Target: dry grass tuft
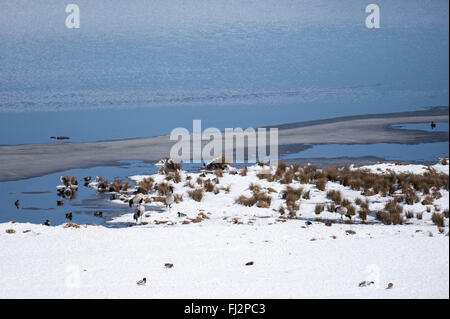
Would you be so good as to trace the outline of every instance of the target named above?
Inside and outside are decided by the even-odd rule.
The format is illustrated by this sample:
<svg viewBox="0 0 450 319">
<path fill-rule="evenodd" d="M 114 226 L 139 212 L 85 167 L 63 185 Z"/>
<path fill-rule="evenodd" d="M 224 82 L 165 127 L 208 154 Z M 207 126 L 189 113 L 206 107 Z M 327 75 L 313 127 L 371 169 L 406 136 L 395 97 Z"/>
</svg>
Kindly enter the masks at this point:
<svg viewBox="0 0 450 319">
<path fill-rule="evenodd" d="M 325 207 L 323 204 L 316 204 L 315 207 L 315 214 L 317 215 L 322 214 L 320 213 L 324 211 L 324 207 Z"/>
<path fill-rule="evenodd" d="M 145 178 L 139 182 L 137 184 L 138 192 L 145 194 L 147 194 L 152 190 L 154 183 L 154 179 L 150 177 L 149 178 Z"/>
<path fill-rule="evenodd" d="M 445 226 L 444 219 L 443 215 L 438 213 L 433 213 L 432 217 L 432 221 L 439 227 L 443 227 Z"/>
<path fill-rule="evenodd" d="M 243 176 L 247 176 L 248 170 L 247 166 L 244 165 L 240 172 L 240 175 Z"/>
<path fill-rule="evenodd" d="M 5 232 L 9 234 L 12 234 L 16 232 L 14 229 L 6 229 L 6 231 Z"/>
<path fill-rule="evenodd" d="M 165 195 L 163 196 L 170 194 L 170 186 L 169 184 L 165 182 L 162 182 L 158 184 L 157 183 L 156 188 L 160 195 Z"/>
<path fill-rule="evenodd" d="M 189 196 L 196 201 L 199 202 L 202 200 L 203 196 L 203 189 L 194 189 L 196 190 L 188 191 Z"/>
<path fill-rule="evenodd" d="M 327 192 L 326 197 L 334 202 L 335 204 L 340 205 L 341 205 L 342 201 L 342 193 L 340 191 L 336 190 L 331 190 Z"/>
</svg>

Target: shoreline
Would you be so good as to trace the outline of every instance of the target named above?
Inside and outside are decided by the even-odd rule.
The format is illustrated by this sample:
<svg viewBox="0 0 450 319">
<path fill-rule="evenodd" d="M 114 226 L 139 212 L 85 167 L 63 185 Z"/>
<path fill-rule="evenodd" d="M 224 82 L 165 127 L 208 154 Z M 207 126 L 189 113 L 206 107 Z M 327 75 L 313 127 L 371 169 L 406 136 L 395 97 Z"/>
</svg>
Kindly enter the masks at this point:
<svg viewBox="0 0 450 319">
<path fill-rule="evenodd" d="M 170 148 L 175 142 L 169 140 L 169 136 L 157 136 L 158 137 L 128 139 L 99 142 L 71 143 L 59 143 L 8 145 L 0 146 L 0 182 L 12 181 L 42 176 L 48 174 L 71 169 L 119 165 L 121 160 L 137 160 L 147 162 L 156 162 L 160 159 L 169 155 Z M 416 144 L 449 141 L 448 132 L 430 132 L 418 130 L 401 130 L 390 127 L 396 124 L 436 122 L 449 122 L 449 108 L 433 108 L 428 110 L 394 113 L 359 115 L 303 122 L 290 123 L 272 126 L 262 126 L 266 128 L 275 127 L 279 129 L 278 139 L 279 145 L 279 156 L 292 153 L 308 144 L 370 144 L 383 143 Z"/>
</svg>

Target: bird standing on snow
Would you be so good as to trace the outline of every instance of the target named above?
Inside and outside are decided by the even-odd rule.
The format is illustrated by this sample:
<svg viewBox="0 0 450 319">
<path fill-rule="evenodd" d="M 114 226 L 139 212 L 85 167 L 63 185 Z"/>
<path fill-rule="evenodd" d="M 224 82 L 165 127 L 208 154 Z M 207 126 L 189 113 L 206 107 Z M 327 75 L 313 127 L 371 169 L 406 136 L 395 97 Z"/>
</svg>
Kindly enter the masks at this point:
<svg viewBox="0 0 450 319">
<path fill-rule="evenodd" d="M 137 285 L 142 286 L 146 284 L 146 278 L 144 277 L 143 279 L 138 281 L 137 284 Z"/>
<path fill-rule="evenodd" d="M 16 200 L 14 204 L 18 209 L 20 204 L 19 200 Z"/>
<path fill-rule="evenodd" d="M 138 219 L 141 219 L 142 222 L 142 217 L 145 212 L 145 208 L 144 205 L 139 205 L 137 210 L 133 216 L 134 219 L 137 224 Z"/>
<path fill-rule="evenodd" d="M 173 204 L 174 200 L 173 190 L 174 190 L 172 186 L 170 186 L 170 193 L 166 196 L 165 201 L 166 207 L 168 206 L 170 209 L 172 204 Z"/>
<path fill-rule="evenodd" d="M 143 194 L 141 193 L 136 194 L 131 200 L 130 198 L 129 204 L 130 209 L 133 205 L 137 205 L 142 203 L 144 198 Z"/>
<path fill-rule="evenodd" d="M 348 211 L 346 207 L 340 206 L 339 206 L 335 208 L 335 212 L 341 215 L 341 221 L 342 223 L 343 216 L 347 214 Z"/>
</svg>

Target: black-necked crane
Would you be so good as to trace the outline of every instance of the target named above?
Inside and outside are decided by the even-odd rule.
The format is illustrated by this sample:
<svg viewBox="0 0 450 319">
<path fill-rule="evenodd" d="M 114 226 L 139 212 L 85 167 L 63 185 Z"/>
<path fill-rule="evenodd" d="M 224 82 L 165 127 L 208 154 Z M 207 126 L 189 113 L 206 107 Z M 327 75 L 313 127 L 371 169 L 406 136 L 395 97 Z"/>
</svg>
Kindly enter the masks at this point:
<svg viewBox="0 0 450 319">
<path fill-rule="evenodd" d="M 343 216 L 347 214 L 348 210 L 346 207 L 342 206 L 338 206 L 335 208 L 335 212 L 341 215 L 341 223 L 343 219 Z"/>
<path fill-rule="evenodd" d="M 137 210 L 133 216 L 134 219 L 136 223 L 137 223 L 140 218 L 142 222 L 142 216 L 143 216 L 145 212 L 145 208 L 144 205 L 141 204 L 139 205 Z"/>
<path fill-rule="evenodd" d="M 139 193 L 134 196 L 134 197 L 129 200 L 129 205 L 130 209 L 133 205 L 137 205 L 142 203 L 144 198 L 143 194 L 141 193 Z"/>
<path fill-rule="evenodd" d="M 170 210 L 172 204 L 173 204 L 175 199 L 174 198 L 173 192 L 174 190 L 173 186 L 168 187 L 170 188 L 170 192 L 167 196 L 166 194 L 165 202 L 167 208 L 168 206 Z"/>
</svg>

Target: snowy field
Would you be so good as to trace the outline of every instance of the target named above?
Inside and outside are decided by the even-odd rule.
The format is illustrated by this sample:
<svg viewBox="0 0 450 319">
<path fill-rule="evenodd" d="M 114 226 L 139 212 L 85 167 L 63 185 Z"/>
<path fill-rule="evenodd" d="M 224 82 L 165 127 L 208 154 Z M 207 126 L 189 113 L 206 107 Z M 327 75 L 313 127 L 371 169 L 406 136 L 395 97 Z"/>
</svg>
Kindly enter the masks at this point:
<svg viewBox="0 0 450 319">
<path fill-rule="evenodd" d="M 124 215 L 108 222 L 129 225 L 133 227 L 113 228 L 91 225 L 68 224 L 56 227 L 14 222 L 0 224 L 0 298 L 449 298 L 448 163 L 431 166 L 394 164 L 384 163 L 361 168 L 351 167 L 349 171 L 363 171 L 382 176 L 404 174 L 446 176 L 447 186 L 427 191 L 418 190 L 412 204 L 397 200 L 401 207 L 400 222 L 383 223 L 377 214 L 385 210 L 389 201 L 403 196 L 401 190 L 393 189 L 386 194 L 356 190 L 337 181 L 327 181 L 321 190 L 318 182 L 301 182 L 300 169 L 287 167 L 280 174 L 275 167 L 254 165 L 245 174 L 233 168 L 220 171 L 190 173 L 183 171 L 161 173 L 150 176 L 130 176 L 136 185 L 119 193 L 110 192 L 116 205 L 123 205 Z M 136 207 L 130 208 L 128 203 L 139 186 L 147 186 L 143 201 L 145 212 L 141 221 L 135 222 L 133 218 Z M 326 195 L 331 190 L 339 191 L 349 210 L 348 216 L 341 216 L 328 208 L 336 203 Z M 164 183 L 174 186 L 175 203 L 169 208 L 164 203 Z M 301 190 L 299 198 L 288 203 L 289 194 L 284 193 L 287 186 Z M 203 190 L 201 199 L 194 200 L 188 192 Z M 434 215 L 441 216 L 444 224 L 437 228 Z M 100 191 L 98 179 L 90 184 L 93 190 Z M 145 286 L 135 285 L 143 277 L 148 278 Z M 276 178 L 261 178 L 278 174 L 283 182 Z M 294 179 L 285 184 L 290 171 Z M 366 288 L 358 285 L 364 281 L 370 283 Z M 316 175 L 320 180 L 320 170 L 314 170 Z M 368 214 L 363 215 L 365 204 Z M 391 282 L 394 287 L 386 289 Z M 243 201 L 236 200 L 243 195 Z"/>
</svg>

